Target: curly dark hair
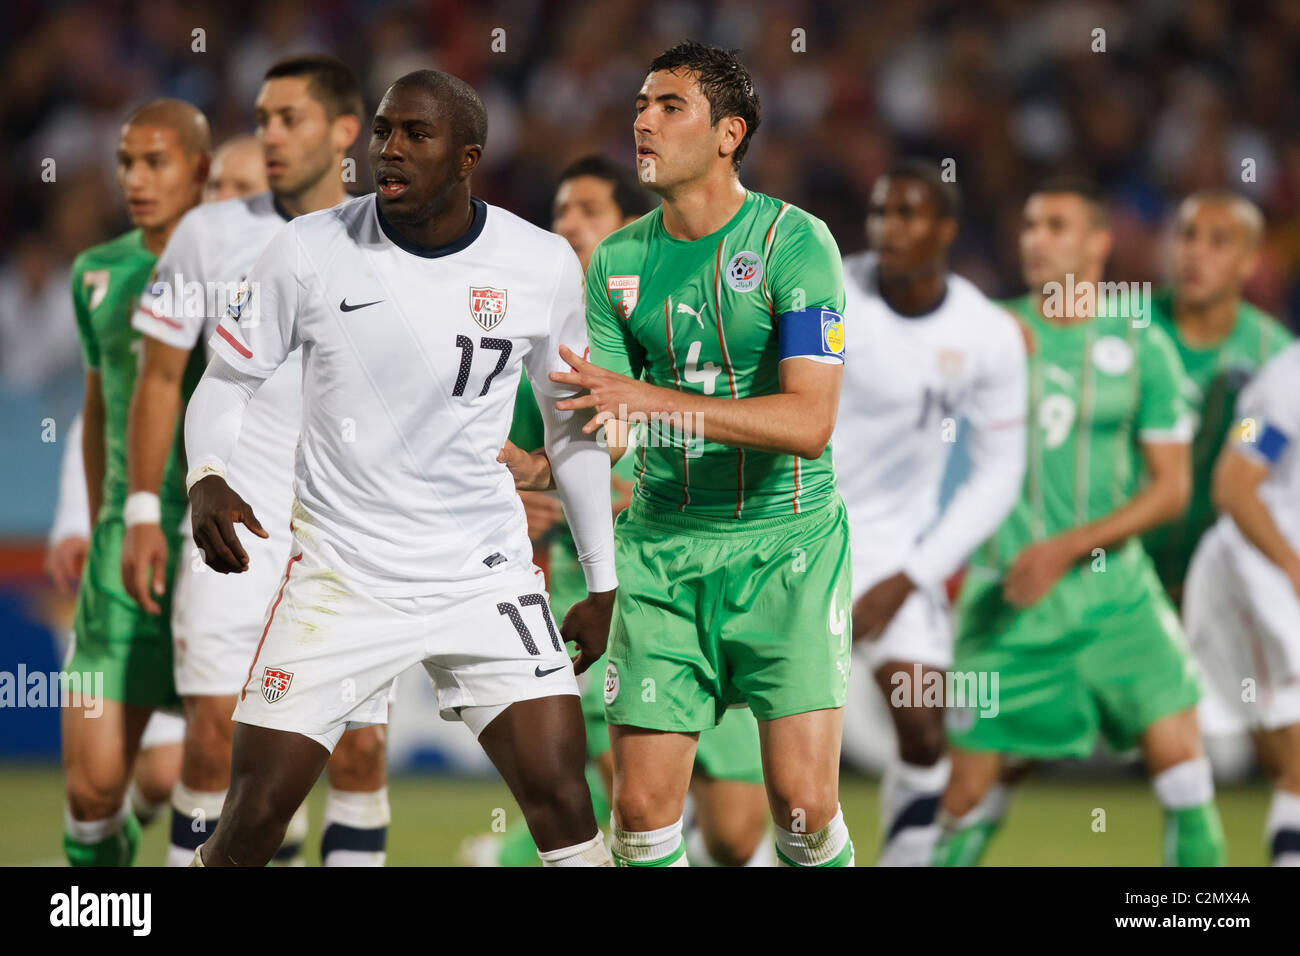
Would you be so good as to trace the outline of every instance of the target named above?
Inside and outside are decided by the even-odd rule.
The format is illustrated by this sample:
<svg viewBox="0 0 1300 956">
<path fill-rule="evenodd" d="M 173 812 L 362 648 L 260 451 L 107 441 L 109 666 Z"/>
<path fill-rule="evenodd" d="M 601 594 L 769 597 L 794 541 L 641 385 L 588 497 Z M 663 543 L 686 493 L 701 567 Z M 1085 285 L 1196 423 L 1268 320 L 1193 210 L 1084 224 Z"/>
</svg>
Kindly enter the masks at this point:
<svg viewBox="0 0 1300 956">
<path fill-rule="evenodd" d="M 697 84 L 710 105 L 710 122 L 714 127 L 723 118 L 736 115 L 746 122 L 746 133 L 732 155 L 733 166 L 738 170 L 751 140 L 761 121 L 761 104 L 750 75 L 738 58 L 738 52 L 686 39 L 658 56 L 650 63 L 649 72 L 665 71 L 670 72 L 688 71 L 695 74 Z"/>
</svg>

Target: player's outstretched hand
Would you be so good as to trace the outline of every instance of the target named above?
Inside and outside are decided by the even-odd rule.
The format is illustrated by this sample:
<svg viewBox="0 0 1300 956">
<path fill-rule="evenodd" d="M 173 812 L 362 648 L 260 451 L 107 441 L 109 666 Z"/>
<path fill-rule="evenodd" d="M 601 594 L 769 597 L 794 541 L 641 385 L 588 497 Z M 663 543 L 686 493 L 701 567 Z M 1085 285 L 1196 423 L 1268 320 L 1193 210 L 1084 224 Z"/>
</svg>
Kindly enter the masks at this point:
<svg viewBox="0 0 1300 956">
<path fill-rule="evenodd" d="M 560 356 L 573 368 L 571 372 L 551 372 L 549 376 L 552 381 L 584 389 L 586 394 L 556 402 L 555 408 L 560 411 L 591 409 L 595 412 L 593 418 L 583 426 L 584 433 L 590 434 L 611 419 L 625 420 L 631 412 L 648 413 L 652 400 L 651 393 L 656 387 L 598 366 L 578 355 L 566 346 L 560 345 Z"/>
<path fill-rule="evenodd" d="M 195 543 L 200 549 L 208 566 L 221 573 L 239 573 L 248 569 L 249 559 L 240 543 L 234 527 L 235 523 L 242 523 L 252 532 L 262 538 L 268 537 L 249 505 L 229 487 L 224 478 L 218 475 L 208 475 L 193 485 L 189 493 L 192 510 L 192 527 Z"/>
<path fill-rule="evenodd" d="M 46 570 L 60 592 L 65 595 L 74 595 L 77 591 L 85 560 L 88 553 L 89 543 L 86 538 L 73 535 L 62 538 L 49 549 L 46 559 Z"/>
<path fill-rule="evenodd" d="M 120 563 L 123 585 L 132 599 L 148 614 L 161 614 L 161 608 L 155 599 L 165 594 L 166 586 L 167 545 L 160 524 L 145 522 L 131 525 L 125 529 Z"/>
<path fill-rule="evenodd" d="M 543 452 L 529 453 L 524 451 L 507 439 L 506 443 L 499 453 L 497 461 L 506 465 L 512 476 L 517 491 L 543 491 L 552 488 L 554 484 L 548 456 Z"/>
<path fill-rule="evenodd" d="M 852 635 L 854 642 L 860 639 L 875 640 L 884 632 L 907 598 L 916 586 L 904 572 L 900 571 L 874 585 L 854 604 L 852 616 Z"/>
<path fill-rule="evenodd" d="M 578 653 L 573 660 L 575 674 L 580 675 L 605 653 L 616 591 L 611 591 L 592 593 L 571 607 L 561 625 L 561 636 L 566 641 L 572 641 L 577 645 Z"/>
</svg>

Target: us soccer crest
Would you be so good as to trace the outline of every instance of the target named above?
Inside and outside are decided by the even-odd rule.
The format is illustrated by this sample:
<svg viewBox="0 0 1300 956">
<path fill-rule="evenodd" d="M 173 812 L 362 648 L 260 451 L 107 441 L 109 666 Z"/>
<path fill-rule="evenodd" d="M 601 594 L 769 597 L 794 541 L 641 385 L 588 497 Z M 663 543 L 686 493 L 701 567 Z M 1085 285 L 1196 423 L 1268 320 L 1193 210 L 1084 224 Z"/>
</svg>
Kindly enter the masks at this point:
<svg viewBox="0 0 1300 956">
<path fill-rule="evenodd" d="M 287 693 L 293 677 L 293 673 L 267 666 L 264 670 L 262 685 L 262 694 L 268 703 L 275 703 Z"/>
<path fill-rule="evenodd" d="M 639 276 L 609 276 L 607 282 L 607 288 L 610 301 L 617 314 L 624 319 L 628 319 L 636 307 L 639 294 Z"/>
<path fill-rule="evenodd" d="M 504 319 L 507 308 L 507 291 L 490 287 L 469 287 L 469 306 L 471 314 L 478 325 L 486 331 L 491 331 Z"/>
</svg>

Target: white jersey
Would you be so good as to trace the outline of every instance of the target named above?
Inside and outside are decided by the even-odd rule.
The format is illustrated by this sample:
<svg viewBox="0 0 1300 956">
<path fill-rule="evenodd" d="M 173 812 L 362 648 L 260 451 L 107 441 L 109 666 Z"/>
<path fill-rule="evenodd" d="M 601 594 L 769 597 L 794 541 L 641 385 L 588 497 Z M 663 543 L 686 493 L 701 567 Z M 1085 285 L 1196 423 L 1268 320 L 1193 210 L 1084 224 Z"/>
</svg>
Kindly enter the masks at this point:
<svg viewBox="0 0 1300 956">
<path fill-rule="evenodd" d="M 1300 443 L 1300 343 L 1294 343 L 1270 360 L 1239 396 L 1237 407 L 1238 425 L 1232 447 L 1269 468 L 1269 473 L 1259 486 L 1258 494 L 1278 528 L 1293 549 L 1300 552 L 1300 451 L 1297 447 Z M 1225 515 L 1219 520 L 1230 527 L 1231 537 L 1242 545 L 1246 543 L 1230 516 Z"/>
<path fill-rule="evenodd" d="M 279 231 L 250 273 L 248 293 L 223 318 L 209 344 L 243 376 L 271 377 L 297 348 L 303 348 L 304 417 L 295 468 L 294 533 L 332 551 L 351 581 L 372 595 L 392 597 L 481 588 L 489 577 L 532 566 L 523 508 L 509 473 L 496 459 L 507 437 L 523 364 L 542 404 L 575 391 L 549 381 L 549 372 L 569 370 L 557 352 L 562 343 L 583 354 L 587 344 L 581 272 L 576 256 L 563 239 L 476 199 L 472 227 L 456 242 L 434 249 L 412 246 L 379 218 L 373 195 L 293 220 Z M 589 589 L 613 587 L 612 555 L 601 555 L 609 567 L 599 575 L 587 566 Z M 208 449 L 190 447 L 192 469 Z M 566 456 L 551 455 L 557 477 Z M 194 441 L 207 440 L 196 418 Z"/>
<path fill-rule="evenodd" d="M 167 345 L 189 351 L 209 337 L 264 248 L 291 217 L 279 208 L 270 191 L 258 195 L 196 206 L 181 219 L 157 263 L 156 278 L 145 291 L 132 323 L 139 331 Z M 296 350 L 258 392 L 245 414 L 238 444 L 227 469 L 228 481 L 242 494 L 266 529 L 287 542 L 291 503 L 294 453 L 301 420 L 301 355 Z"/>
<path fill-rule="evenodd" d="M 849 511 L 856 593 L 902 569 L 918 586 L 936 591 L 1010 511 L 1023 479 L 1025 454 L 1026 360 L 1023 338 L 1013 318 L 958 275 L 948 274 L 943 302 L 928 314 L 907 318 L 891 310 L 878 291 L 875 253 L 860 253 L 844 257 L 846 333 L 860 344 L 846 366 L 832 446 L 838 487 Z M 973 470 L 936 526 L 943 478 L 962 418 L 966 418 Z"/>
</svg>

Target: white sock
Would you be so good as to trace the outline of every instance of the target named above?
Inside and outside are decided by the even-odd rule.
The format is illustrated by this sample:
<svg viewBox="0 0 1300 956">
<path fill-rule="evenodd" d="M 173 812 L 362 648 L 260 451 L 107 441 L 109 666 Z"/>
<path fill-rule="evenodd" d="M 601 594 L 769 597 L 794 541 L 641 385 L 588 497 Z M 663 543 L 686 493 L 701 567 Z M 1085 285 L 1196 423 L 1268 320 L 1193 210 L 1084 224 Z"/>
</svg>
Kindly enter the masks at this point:
<svg viewBox="0 0 1300 956">
<path fill-rule="evenodd" d="M 946 829 L 953 832 L 981 823 L 1001 821 L 1006 814 L 1012 792 L 1012 788 L 1002 782 L 993 785 L 985 795 L 971 810 L 959 817 L 953 817 L 940 808 L 936 817 L 941 830 Z"/>
<path fill-rule="evenodd" d="M 141 825 L 146 826 L 154 820 L 161 809 L 168 804 L 166 800 L 156 803 L 149 801 L 143 793 L 134 779 L 128 787 L 127 801 Z"/>
<path fill-rule="evenodd" d="M 837 807 L 837 811 L 833 819 L 824 827 L 812 834 L 791 832 L 779 826 L 775 827 L 775 844 L 778 857 L 778 866 L 814 867 L 827 865 L 844 857 L 844 861 L 838 865 L 854 866 L 853 848 L 841 808 Z"/>
<path fill-rule="evenodd" d="M 946 756 L 930 766 L 920 766 L 893 760 L 887 768 L 882 783 L 881 817 L 883 840 L 877 866 L 929 866 L 940 831 L 938 820 L 939 802 L 951 772 L 951 759 Z"/>
<path fill-rule="evenodd" d="M 125 802 L 113 816 L 96 820 L 86 821 L 78 821 L 71 814 L 70 806 L 65 803 L 65 826 L 67 834 L 79 843 L 96 844 L 121 831 L 124 827 L 131 811 L 129 803 Z"/>
<path fill-rule="evenodd" d="M 682 837 L 683 821 L 680 819 L 673 824 L 653 831 L 624 831 L 611 821 L 611 849 L 616 866 L 689 866 Z"/>
<path fill-rule="evenodd" d="M 1265 829 L 1266 839 L 1274 866 L 1300 866 L 1300 794 L 1275 789 L 1270 806 Z"/>
<path fill-rule="evenodd" d="M 373 791 L 357 792 L 330 790 L 326 801 L 321 846 L 322 866 L 381 867 L 385 864 L 387 828 L 392 819 L 386 786 Z"/>
<path fill-rule="evenodd" d="M 1201 757 L 1182 762 L 1155 775 L 1152 779 L 1153 788 L 1160 803 L 1166 809 L 1175 810 L 1201 806 L 1214 800 L 1214 786 L 1211 766 L 1207 758 Z"/>
<path fill-rule="evenodd" d="M 172 813 L 170 842 L 165 865 L 173 867 L 186 867 L 190 865 L 196 850 L 211 835 L 217 824 L 227 791 L 208 792 L 192 790 L 179 781 L 174 787 L 171 798 Z"/>
<path fill-rule="evenodd" d="M 614 865 L 598 830 L 594 837 L 583 843 L 568 847 L 547 851 L 537 851 L 544 867 L 610 867 Z"/>
</svg>

